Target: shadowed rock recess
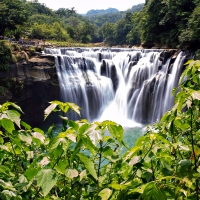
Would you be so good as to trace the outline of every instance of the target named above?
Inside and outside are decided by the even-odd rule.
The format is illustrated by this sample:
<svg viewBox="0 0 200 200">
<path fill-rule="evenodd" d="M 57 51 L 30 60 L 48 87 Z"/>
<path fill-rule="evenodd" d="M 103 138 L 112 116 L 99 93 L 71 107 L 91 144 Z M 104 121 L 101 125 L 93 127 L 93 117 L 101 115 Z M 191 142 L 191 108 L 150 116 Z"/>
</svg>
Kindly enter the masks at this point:
<svg viewBox="0 0 200 200">
<path fill-rule="evenodd" d="M 1 85 L 4 85 L 4 87 L 1 87 L 0 103 L 4 103 L 6 101 L 10 101 L 15 102 L 21 107 L 25 114 L 22 115 L 22 119 L 34 126 L 41 124 L 44 118 L 44 112 L 45 108 L 49 105 L 48 102 L 52 100 L 59 99 L 60 95 L 59 88 L 55 65 L 54 56 L 38 54 L 27 61 L 25 60 L 11 65 L 8 71 L 4 72 L 0 72 Z"/>
</svg>

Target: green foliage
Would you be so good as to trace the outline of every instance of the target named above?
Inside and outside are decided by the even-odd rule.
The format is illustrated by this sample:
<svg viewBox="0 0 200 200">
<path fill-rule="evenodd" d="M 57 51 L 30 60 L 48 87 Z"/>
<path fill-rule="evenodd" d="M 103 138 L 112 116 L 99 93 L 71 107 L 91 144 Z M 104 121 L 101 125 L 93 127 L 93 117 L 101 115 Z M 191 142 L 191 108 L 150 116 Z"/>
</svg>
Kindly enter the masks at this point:
<svg viewBox="0 0 200 200">
<path fill-rule="evenodd" d="M 0 41 L 0 70 L 7 71 L 9 68 L 11 61 L 12 63 L 12 58 L 11 49 L 9 45 L 8 46 L 7 42 L 3 41 Z"/>
<path fill-rule="evenodd" d="M 101 200 L 116 199 L 142 199 L 146 200 L 175 199 L 200 199 L 199 189 L 200 155 L 200 145 L 199 141 L 200 135 L 200 119 L 199 115 L 200 101 L 200 80 L 199 76 L 200 68 L 200 60 L 186 62 L 186 68 L 181 77 L 178 92 L 176 95 L 174 107 L 164 115 L 160 122 L 152 126 L 148 127 L 146 133 L 137 140 L 134 147 L 130 149 L 122 156 L 120 152 L 121 146 L 126 146 L 123 141 L 123 128 L 119 125 L 111 121 L 97 122 L 91 123 L 86 120 L 76 121 L 72 121 L 65 117 L 65 112 L 73 111 L 80 115 L 80 108 L 72 103 L 56 101 L 50 102 L 50 106 L 44 111 L 46 119 L 53 112 L 62 113 L 61 118 L 63 122 L 62 129 L 57 135 L 53 134 L 54 125 L 50 127 L 46 134 L 40 128 L 33 128 L 21 120 L 21 116 L 22 110 L 16 104 L 8 102 L 0 106 L 0 195 L 1 199 L 97 199 Z"/>
<path fill-rule="evenodd" d="M 184 47 L 185 48 L 198 47 L 194 45 L 198 39 L 196 37 L 198 33 L 198 29 L 195 28 L 194 24 L 198 26 L 199 17 L 198 13 L 199 1 L 177 0 L 160 1 L 152 0 L 148 0 L 142 10 L 139 14 L 139 23 L 137 23 L 135 29 L 135 25 L 128 37 L 132 40 L 139 35 L 140 39 L 145 46 L 150 47 L 154 46 L 156 44 L 162 45 L 166 45 L 170 48 Z"/>
<path fill-rule="evenodd" d="M 28 18 L 28 13 L 26 9 L 24 4 L 19 0 L 2 0 L 1 2 L 2 10 L 4 11 L 0 12 L 0 34 L 1 36 L 4 35 L 6 29 L 13 30 L 17 29 L 18 24 L 19 25 L 23 25 L 27 20 Z"/>
<path fill-rule="evenodd" d="M 32 38 L 43 39 L 49 39 L 53 40 L 54 39 L 58 41 L 65 41 L 69 40 L 69 36 L 66 31 L 66 30 L 62 28 L 60 24 L 57 22 L 54 23 L 50 25 L 46 24 L 42 24 L 34 23 L 32 27 L 31 28 L 31 36 Z"/>
<path fill-rule="evenodd" d="M 114 30 L 115 32 L 115 25 L 107 22 L 104 24 L 103 24 L 99 31 L 104 40 L 104 42 L 110 45 L 114 45 L 115 43 Z"/>
<path fill-rule="evenodd" d="M 198 29 L 200 21 L 199 10 L 199 0 L 195 0 L 191 1 L 187 0 L 169 0 L 163 1 L 149 0 L 144 4 L 139 4 L 134 6 L 126 11 L 112 12 L 104 14 L 97 14 L 79 15 L 74 8 L 59 8 L 58 10 L 54 11 L 37 1 L 33 3 L 25 0 L 3 0 L 0 3 L 0 36 L 5 35 L 9 37 L 15 37 L 18 41 L 21 37 L 28 38 L 73 42 L 88 44 L 89 43 L 103 42 L 104 45 L 138 45 L 142 44 L 145 47 L 150 48 L 154 46 L 160 47 L 165 46 L 169 48 L 182 48 L 186 49 L 193 48 L 198 48 L 199 40 L 199 29 Z"/>
<path fill-rule="evenodd" d="M 126 36 L 126 40 L 129 44 L 134 45 L 140 45 L 141 42 L 140 37 L 138 25 L 140 20 L 140 14 L 137 12 L 133 14 L 132 19 L 132 27 L 128 34 Z"/>
<path fill-rule="evenodd" d="M 200 33 L 198 28 L 195 27 L 199 27 L 200 23 L 200 3 L 199 3 L 194 10 L 191 15 L 188 21 L 187 27 L 184 29 L 182 31 L 179 37 L 179 40 L 182 45 L 186 45 L 191 46 L 195 48 L 196 46 L 198 49 L 199 37 Z"/>
<path fill-rule="evenodd" d="M 47 137 L 43 131 L 37 128 L 32 128 L 20 120 L 20 115 L 21 109 L 16 105 L 12 103 L 6 103 L 1 106 L 1 114 L 0 125 L 3 131 L 0 137 L 0 155 L 6 154 L 0 157 L 1 166 L 0 171 L 0 177 L 2 181 L 0 194 L 4 199 L 8 191 L 9 195 L 18 196 L 18 198 L 29 199 L 41 197 L 52 198 L 56 196 L 61 198 L 66 197 L 70 199 L 76 198 L 77 199 L 83 198 L 88 199 L 89 197 L 96 198 L 108 199 L 112 192 L 109 188 L 105 189 L 102 182 L 106 174 L 102 170 L 112 163 L 116 162 L 116 158 L 120 156 L 117 151 L 118 144 L 122 142 L 122 127 L 110 121 L 99 123 L 90 123 L 86 121 L 78 121 L 74 122 L 69 120 L 65 117 L 61 116 L 63 123 L 62 131 L 56 136 L 52 137 L 50 128 Z M 80 114 L 78 106 L 72 103 L 64 103 L 57 101 L 53 101 L 49 107 L 45 110 L 45 118 L 52 112 L 66 112 L 70 109 Z M 106 130 L 110 131 L 114 138 L 108 135 Z M 18 110 L 9 109 L 13 107 Z M 102 157 L 104 153 L 105 158 Z M 115 148 L 117 150 L 111 150 Z"/>
</svg>

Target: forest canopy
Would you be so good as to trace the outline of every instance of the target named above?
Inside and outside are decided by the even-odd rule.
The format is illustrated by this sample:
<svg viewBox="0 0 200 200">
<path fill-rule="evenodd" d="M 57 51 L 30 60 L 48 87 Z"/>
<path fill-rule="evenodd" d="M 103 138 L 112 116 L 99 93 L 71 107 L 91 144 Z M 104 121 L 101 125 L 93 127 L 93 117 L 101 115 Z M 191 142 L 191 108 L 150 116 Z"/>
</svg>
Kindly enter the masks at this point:
<svg viewBox="0 0 200 200">
<path fill-rule="evenodd" d="M 14 37 L 18 39 L 21 37 L 33 39 L 41 39 L 71 42 L 90 43 L 95 43 L 100 42 L 108 46 L 124 45 L 137 46 L 141 45 L 144 47 L 150 48 L 154 46 L 172 48 L 197 48 L 200 41 L 200 33 L 199 29 L 200 21 L 200 0 L 167 0 L 163 1 L 151 0 L 146 0 L 146 4 L 141 4 L 135 5 L 130 9 L 126 11 L 119 11 L 116 9 L 108 9 L 100 13 L 93 10 L 92 11 L 88 11 L 89 15 L 81 15 L 76 12 L 76 8 L 60 8 L 55 11 L 38 2 L 38 1 L 31 2 L 24 0 L 2 0 L 0 3 L 0 36 Z"/>
</svg>

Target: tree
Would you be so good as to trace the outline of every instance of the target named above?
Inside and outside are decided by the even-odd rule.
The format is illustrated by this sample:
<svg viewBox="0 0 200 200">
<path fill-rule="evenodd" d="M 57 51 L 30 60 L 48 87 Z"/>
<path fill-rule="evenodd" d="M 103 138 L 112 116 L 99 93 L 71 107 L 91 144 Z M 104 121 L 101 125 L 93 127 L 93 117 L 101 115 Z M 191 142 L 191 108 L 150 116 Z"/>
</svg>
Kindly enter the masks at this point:
<svg viewBox="0 0 200 200">
<path fill-rule="evenodd" d="M 190 17 L 188 21 L 187 27 L 184 29 L 182 31 L 179 37 L 179 41 L 181 45 L 182 46 L 186 46 L 194 48 L 197 47 L 197 49 L 200 41 L 199 34 L 200 36 L 200 31 L 198 27 L 200 26 L 200 2 L 199 5 L 197 5 Z"/>
<path fill-rule="evenodd" d="M 182 39 L 188 35 L 184 30 L 187 26 L 188 21 L 199 0 L 195 1 L 187 0 L 169 0 L 165 1 L 159 0 L 148 0 L 145 5 L 141 13 L 140 26 L 141 32 L 140 30 L 141 35 L 140 35 L 142 42 L 150 47 L 157 43 L 162 45 L 166 45 L 171 48 L 176 48 L 179 44 L 179 36 L 183 31 Z"/>
<path fill-rule="evenodd" d="M 0 35 L 4 35 L 6 29 L 13 30 L 17 29 L 18 24 L 19 25 L 23 25 L 28 19 L 28 14 L 26 10 L 25 5 L 19 0 L 2 0 L 1 6 L 4 8 L 2 13 L 0 10 L 0 34 Z"/>
<path fill-rule="evenodd" d="M 131 22 L 132 14 L 130 13 L 126 13 L 126 14 L 125 18 L 117 22 L 115 30 L 116 44 L 126 44 L 126 37 L 127 35 L 130 31 L 132 27 L 132 20 Z"/>
<path fill-rule="evenodd" d="M 71 16 L 75 16 L 77 14 L 76 11 L 76 9 L 75 11 L 73 6 L 71 9 L 65 8 L 67 9 L 63 8 L 60 8 L 56 11 L 54 12 L 61 18 L 69 18 Z"/>
<path fill-rule="evenodd" d="M 108 43 L 109 45 L 113 45 L 115 42 L 114 32 L 115 30 L 115 24 L 109 23 L 107 22 L 103 24 L 99 31 L 101 35 L 103 38 L 104 42 Z"/>
<path fill-rule="evenodd" d="M 78 29 L 79 35 L 81 36 L 79 36 L 81 40 L 82 43 L 87 43 L 91 41 L 91 35 L 94 35 L 94 31 L 95 31 L 94 25 L 93 25 L 88 22 L 80 24 L 79 28 Z"/>
<path fill-rule="evenodd" d="M 139 26 L 140 16 L 139 12 L 137 12 L 133 14 L 132 19 L 132 27 L 131 31 L 127 34 L 126 39 L 129 44 L 134 45 L 140 45 L 141 42 L 140 37 L 140 31 Z"/>
</svg>

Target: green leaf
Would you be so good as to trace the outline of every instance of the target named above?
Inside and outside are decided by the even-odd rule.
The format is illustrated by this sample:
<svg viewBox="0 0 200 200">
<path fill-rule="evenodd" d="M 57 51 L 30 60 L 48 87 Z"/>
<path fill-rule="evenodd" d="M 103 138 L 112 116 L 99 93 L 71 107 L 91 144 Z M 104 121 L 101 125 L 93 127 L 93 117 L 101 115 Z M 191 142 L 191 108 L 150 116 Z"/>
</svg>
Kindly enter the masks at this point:
<svg viewBox="0 0 200 200">
<path fill-rule="evenodd" d="M 112 182 L 109 186 L 114 189 L 117 190 L 121 190 L 121 185 L 117 182 Z"/>
<path fill-rule="evenodd" d="M 106 156 L 104 157 L 108 156 L 112 156 L 114 153 L 113 149 L 112 149 L 108 146 L 106 146 L 103 150 L 103 156 Z"/>
<path fill-rule="evenodd" d="M 80 123 L 79 126 L 80 124 L 79 131 L 79 135 L 82 135 L 90 126 L 90 124 L 84 123 L 85 124 Z"/>
<path fill-rule="evenodd" d="M 53 128 L 55 128 L 55 125 L 53 123 L 48 129 L 47 133 L 48 133 L 49 138 L 52 138 L 53 136 Z"/>
<path fill-rule="evenodd" d="M 76 139 L 77 135 L 76 136 L 75 130 L 71 129 L 69 129 L 64 132 L 59 133 L 58 137 L 63 138 L 67 137 L 68 139 L 76 143 Z"/>
<path fill-rule="evenodd" d="M 140 146 L 136 146 L 134 147 L 127 153 L 125 155 L 124 159 L 123 159 L 125 163 L 129 158 L 130 158 L 139 150 L 140 150 L 141 147 Z"/>
<path fill-rule="evenodd" d="M 77 135 L 73 132 L 69 133 L 65 136 L 68 138 L 68 139 L 75 143 L 76 143 L 76 139 Z"/>
<path fill-rule="evenodd" d="M 81 182 L 83 178 L 86 177 L 87 177 L 87 175 L 86 170 L 83 170 L 80 174 L 80 180 Z"/>
<path fill-rule="evenodd" d="M 80 107 L 73 103 L 69 103 L 68 101 L 68 104 L 69 108 L 75 112 L 80 116 Z"/>
<path fill-rule="evenodd" d="M 23 121 L 20 121 L 20 124 L 25 128 L 28 130 L 31 130 L 31 126 Z"/>
<path fill-rule="evenodd" d="M 8 152 L 11 152 L 9 148 L 8 147 L 4 145 L 0 145 L 0 149 L 2 149 Z"/>
<path fill-rule="evenodd" d="M 72 179 L 78 176 L 79 174 L 77 170 L 75 169 L 67 169 L 65 175 L 66 173 L 66 176 L 70 179 Z"/>
<path fill-rule="evenodd" d="M 74 129 L 74 130 L 78 131 L 79 127 L 77 123 L 74 121 L 69 120 L 68 123 L 68 125 Z"/>
<path fill-rule="evenodd" d="M 65 161 L 66 162 L 60 161 L 59 162 L 55 167 L 55 169 L 58 173 L 63 174 L 65 174 L 65 170 L 67 166 L 67 162 Z"/>
<path fill-rule="evenodd" d="M 97 146 L 97 144 L 98 144 L 101 139 L 102 141 L 102 131 L 101 129 L 97 129 L 96 130 L 97 126 L 96 124 L 91 124 L 85 132 L 84 134 L 88 135 L 90 139 L 95 146 Z"/>
<path fill-rule="evenodd" d="M 129 165 L 131 165 L 132 166 L 140 162 L 141 158 L 140 156 L 135 156 L 130 160 Z"/>
<path fill-rule="evenodd" d="M 186 123 L 183 122 L 180 117 L 176 117 L 174 121 L 174 124 L 179 128 L 184 131 L 185 130 L 191 127 L 190 126 L 190 125 Z"/>
<path fill-rule="evenodd" d="M 0 144 L 4 144 L 4 140 L 0 135 Z"/>
<path fill-rule="evenodd" d="M 40 133 L 44 136 L 45 135 L 43 130 L 42 130 L 38 128 L 36 128 L 32 129 L 36 132 Z"/>
<path fill-rule="evenodd" d="M 10 183 L 12 182 L 5 182 L 4 180 L 0 179 L 0 186 L 4 188 L 2 189 L 16 190 L 12 187 L 14 186 Z"/>
<path fill-rule="evenodd" d="M 194 100 L 196 100 L 194 99 L 200 100 L 200 91 L 195 91 L 191 94 Z"/>
<path fill-rule="evenodd" d="M 49 115 L 57 106 L 57 104 L 53 103 L 45 109 L 44 114 L 44 119 L 46 119 Z M 51 102 L 50 101 L 50 103 L 51 103 Z"/>
<path fill-rule="evenodd" d="M 3 176 L 9 176 L 7 177 L 13 176 L 11 177 L 15 176 L 10 170 L 7 166 L 0 165 L 0 174 L 3 174 Z"/>
<path fill-rule="evenodd" d="M 188 168 L 187 167 L 191 166 L 191 160 L 187 159 L 183 159 L 185 160 L 181 160 L 179 163 L 180 166 L 184 168 Z"/>
<path fill-rule="evenodd" d="M 144 190 L 143 195 L 142 194 L 143 199 L 148 200 L 164 200 L 168 199 L 166 197 L 160 190 L 157 186 L 155 182 L 151 182 L 147 184 Z"/>
<path fill-rule="evenodd" d="M 27 169 L 24 175 L 25 175 L 28 180 L 31 181 L 37 174 L 39 170 L 40 169 L 35 168 L 31 168 L 31 167 Z"/>
<path fill-rule="evenodd" d="M 112 193 L 112 190 L 108 189 L 110 188 L 106 188 L 102 190 L 101 190 L 99 194 L 97 195 L 100 196 L 102 200 L 108 200 Z"/>
<path fill-rule="evenodd" d="M 81 139 L 83 143 L 88 150 L 90 150 L 90 151 L 93 155 L 97 152 L 95 151 L 98 151 L 98 149 L 92 142 L 89 136 L 84 136 L 86 137 L 82 137 Z"/>
<path fill-rule="evenodd" d="M 50 169 L 43 169 L 39 171 L 36 178 L 37 182 L 37 185 L 42 188 L 42 190 L 45 197 L 55 185 L 57 181 L 58 177 L 56 176 L 56 172 L 54 170 Z"/>
<path fill-rule="evenodd" d="M 44 143 L 45 139 L 45 136 L 42 134 L 38 132 L 35 132 L 31 133 L 33 137 L 41 141 L 41 143 Z"/>
<path fill-rule="evenodd" d="M 20 117 L 20 113 L 15 110 L 7 110 L 6 112 L 10 120 L 11 120 L 20 128 L 21 128 L 20 125 L 20 119 L 21 121 Z"/>
<path fill-rule="evenodd" d="M 120 143 L 121 144 L 125 145 L 123 143 L 123 135 L 124 131 L 121 125 L 113 125 L 111 124 L 107 126 L 108 130 L 109 131 L 112 136 L 113 134 L 113 138 L 114 136 Z"/>
<path fill-rule="evenodd" d="M 18 180 L 20 182 L 16 184 L 15 183 L 14 187 L 19 190 L 20 189 L 24 189 L 22 190 L 27 191 L 28 188 L 23 186 L 27 186 L 29 183 L 27 179 L 24 175 L 21 175 Z"/>
<path fill-rule="evenodd" d="M 93 177 L 97 180 L 97 174 L 95 169 L 94 162 L 91 160 L 85 155 L 81 153 L 77 154 L 77 155 L 80 159 L 83 164 L 84 164 L 86 168 Z"/>
<path fill-rule="evenodd" d="M 21 132 L 20 134 L 19 132 L 19 138 L 23 141 L 30 145 L 31 145 L 32 141 L 32 137 L 30 135 L 25 132 Z"/>
<path fill-rule="evenodd" d="M 12 191 L 8 190 L 4 190 L 0 193 L 0 197 L 3 197 L 1 198 L 7 200 L 13 199 L 11 198 L 18 196 Z M 2 196 L 2 195 L 3 195 L 4 196 Z"/>
<path fill-rule="evenodd" d="M 51 139 L 49 145 L 49 150 L 53 151 L 54 150 L 61 144 L 65 144 L 66 145 L 67 144 L 67 140 L 64 138 L 55 137 Z"/>
<path fill-rule="evenodd" d="M 46 118 L 56 107 L 57 105 L 65 114 L 68 110 L 69 109 L 70 109 L 77 113 L 80 117 L 80 109 L 77 105 L 73 103 L 67 102 L 64 103 L 56 100 L 57 101 L 53 101 L 49 102 L 52 104 L 45 110 L 45 120 Z"/>
<path fill-rule="evenodd" d="M 22 109 L 16 104 L 11 102 L 9 102 L 10 105 L 22 113 L 23 113 Z"/>
<path fill-rule="evenodd" d="M 2 127 L 11 134 L 12 134 L 12 131 L 15 130 L 14 124 L 11 120 L 4 118 L 0 121 Z"/>
</svg>

